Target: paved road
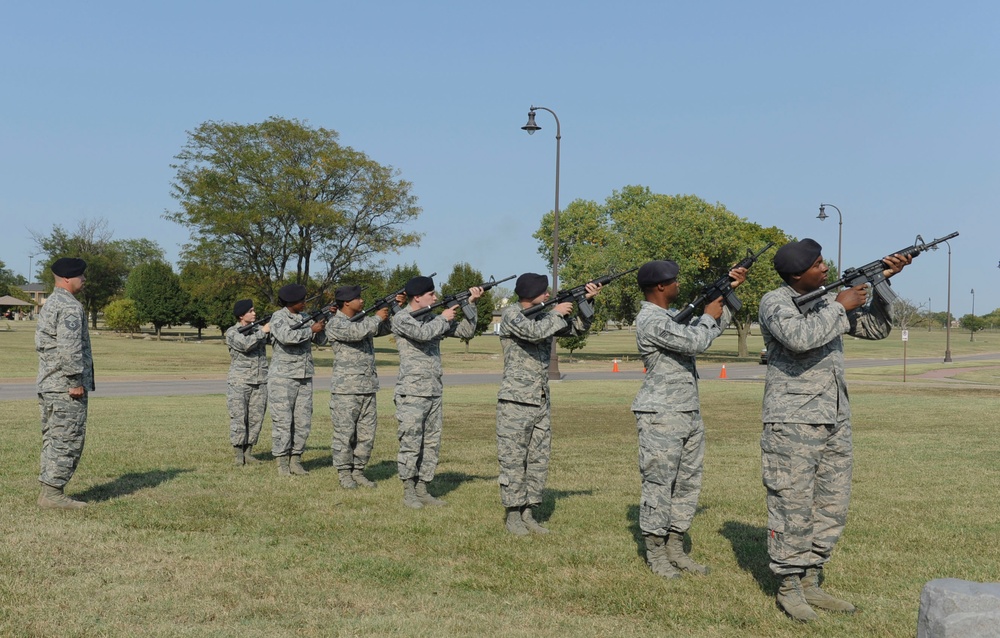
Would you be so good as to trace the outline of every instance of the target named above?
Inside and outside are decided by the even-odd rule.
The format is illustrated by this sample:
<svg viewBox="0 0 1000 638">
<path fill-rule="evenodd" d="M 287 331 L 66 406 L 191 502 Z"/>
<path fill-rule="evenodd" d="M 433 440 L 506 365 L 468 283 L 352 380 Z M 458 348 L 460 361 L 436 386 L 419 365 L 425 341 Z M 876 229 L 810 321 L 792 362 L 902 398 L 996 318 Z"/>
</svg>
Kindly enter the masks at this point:
<svg viewBox="0 0 1000 638">
<path fill-rule="evenodd" d="M 98 385 L 94 397 L 203 395 L 226 393 L 226 382 L 225 378 L 192 380 L 186 379 L 166 380 L 118 381 L 101 381 L 98 376 Z M 564 367 L 563 383 L 578 380 L 638 380 L 643 378 L 643 373 L 638 371 L 610 372 L 566 372 Z M 467 374 L 444 374 L 444 385 L 449 386 L 486 384 L 500 385 L 500 373 L 471 373 Z M 766 367 L 758 364 L 739 363 L 726 365 L 727 379 L 741 381 L 763 381 Z M 0 383 L 0 400 L 30 399 L 36 396 L 35 383 Z M 902 365 L 902 359 L 881 359 L 877 360 L 847 360 L 846 368 L 858 368 Z M 703 363 L 698 366 L 703 380 L 718 379 L 722 365 L 714 363 Z M 979 360 L 996 360 L 1000 355 L 994 353 L 954 357 L 954 363 Z M 907 364 L 941 363 L 940 357 L 928 358 L 907 358 Z M 381 387 L 388 388 L 395 386 L 396 375 L 380 375 Z M 315 388 L 318 393 L 326 388 L 329 379 L 327 370 L 325 376 L 317 377 Z"/>
</svg>

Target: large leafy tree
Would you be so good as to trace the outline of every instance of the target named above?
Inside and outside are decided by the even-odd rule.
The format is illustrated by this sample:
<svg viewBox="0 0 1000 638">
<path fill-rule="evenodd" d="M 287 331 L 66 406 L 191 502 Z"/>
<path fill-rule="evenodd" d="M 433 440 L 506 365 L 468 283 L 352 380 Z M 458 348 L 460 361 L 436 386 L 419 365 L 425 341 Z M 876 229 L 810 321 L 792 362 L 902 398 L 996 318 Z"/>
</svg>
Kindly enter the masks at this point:
<svg viewBox="0 0 1000 638">
<path fill-rule="evenodd" d="M 170 325 L 182 322 L 188 303 L 186 294 L 181 287 L 179 278 L 173 271 L 169 264 L 154 261 L 136 266 L 129 275 L 126 287 L 126 295 L 135 302 L 136 309 L 142 322 L 153 324 L 158 340 L 161 335 L 161 330 L 164 325 Z"/>
<path fill-rule="evenodd" d="M 41 252 L 48 256 L 44 259 L 39 259 L 39 264 L 44 262 L 39 279 L 51 288 L 54 283 L 54 278 L 49 268 L 54 261 L 61 257 L 76 257 L 87 261 L 86 283 L 78 298 L 90 315 L 92 324 L 96 329 L 98 312 L 114 297 L 123 291 L 126 279 L 131 269 L 139 264 L 151 261 L 162 261 L 164 257 L 162 249 L 153 241 L 144 239 L 115 240 L 106 220 L 80 220 L 76 229 L 70 232 L 58 225 L 54 226 L 50 235 L 32 232 L 33 238 Z"/>
<path fill-rule="evenodd" d="M 27 280 L 22 276 L 14 273 L 11 269 L 7 268 L 4 262 L 0 260 L 0 296 L 8 295 L 23 299 L 25 295 L 19 286 L 27 284 Z"/>
<path fill-rule="evenodd" d="M 296 120 L 273 117 L 257 125 L 207 121 L 189 133 L 187 143 L 177 157 L 173 194 L 181 208 L 165 217 L 189 228 L 192 242 L 185 247 L 184 259 L 203 262 L 207 254 L 219 257 L 224 268 L 245 274 L 256 294 L 274 305 L 280 285 L 292 282 L 310 286 L 310 294 L 321 293 L 340 280 L 343 273 L 377 263 L 382 255 L 419 242 L 419 235 L 403 228 L 420 214 L 409 182 L 400 179 L 393 167 L 381 165 L 355 149 L 338 144 L 336 131 L 308 126 Z"/>
<path fill-rule="evenodd" d="M 671 259 L 679 263 L 680 305 L 698 297 L 703 287 L 721 276 L 746 255 L 748 250 L 757 251 L 773 240 L 778 247 L 789 239 L 780 229 L 763 227 L 739 217 L 720 204 L 710 204 L 693 195 L 672 196 L 653 193 L 648 187 L 628 186 L 614 193 L 602 204 L 579 200 L 571 203 L 560 217 L 560 235 L 561 287 L 583 283 L 600 275 L 636 267 L 650 260 Z M 739 336 L 739 355 L 747 356 L 747 339 L 751 325 L 756 319 L 760 299 L 765 292 L 782 284 L 769 262 L 772 252 L 764 255 L 737 293 L 744 307 L 733 317 Z M 642 296 L 632 275 L 616 282 L 600 295 L 595 328 L 609 318 L 625 324 L 633 322 Z M 553 219 L 551 212 L 544 216 L 540 228 L 535 234 L 540 243 L 539 253 L 551 260 L 551 232 Z"/>
</svg>

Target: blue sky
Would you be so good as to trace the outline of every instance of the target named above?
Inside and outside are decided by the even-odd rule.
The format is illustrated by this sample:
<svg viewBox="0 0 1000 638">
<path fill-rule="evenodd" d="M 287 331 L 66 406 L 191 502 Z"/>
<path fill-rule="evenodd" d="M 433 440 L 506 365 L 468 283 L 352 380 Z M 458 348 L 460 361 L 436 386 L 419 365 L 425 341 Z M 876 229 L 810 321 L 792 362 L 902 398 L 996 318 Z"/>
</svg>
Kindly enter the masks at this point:
<svg viewBox="0 0 1000 638">
<path fill-rule="evenodd" d="M 413 228 L 425 234 L 420 248 L 386 258 L 446 274 L 460 260 L 496 277 L 545 269 L 532 234 L 554 197 L 555 121 L 547 112 L 537 114 L 543 130 L 531 137 L 520 130 L 531 104 L 553 108 L 562 123 L 561 207 L 576 199 L 602 200 L 625 185 L 640 184 L 665 194 L 694 194 L 755 222 L 819 241 L 828 257 L 837 257 L 837 219 L 816 220 L 820 202 L 836 204 L 843 213 L 843 266 L 859 265 L 911 244 L 918 233 L 928 240 L 958 230 L 962 235 L 952 241 L 952 310 L 958 317 L 973 310 L 980 315 L 1000 306 L 1000 180 L 1000 37 L 1000 4 L 993 2 L 535 2 L 60 2 L 8 4 L 0 25 L 0 217 L 0 261 L 27 275 L 33 232 L 48 233 L 56 223 L 72 230 L 81 219 L 107 218 L 116 238 L 154 238 L 174 261 L 188 232 L 161 215 L 177 205 L 170 195 L 171 163 L 186 141 L 186 132 L 208 120 L 249 123 L 277 115 L 336 130 L 343 142 L 402 172 L 425 210 Z M 936 310 L 945 309 L 947 255 L 942 250 L 921 256 L 893 285 L 903 297 Z"/>
</svg>

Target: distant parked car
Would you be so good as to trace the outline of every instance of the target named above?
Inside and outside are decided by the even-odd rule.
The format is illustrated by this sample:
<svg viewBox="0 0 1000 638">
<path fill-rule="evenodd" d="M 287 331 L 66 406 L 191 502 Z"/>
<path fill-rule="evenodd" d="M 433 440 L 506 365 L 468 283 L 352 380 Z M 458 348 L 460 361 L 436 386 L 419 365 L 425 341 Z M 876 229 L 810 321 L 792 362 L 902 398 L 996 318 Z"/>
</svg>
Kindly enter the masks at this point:
<svg viewBox="0 0 1000 638">
<path fill-rule="evenodd" d="M 767 350 L 765 346 L 760 352 L 760 358 L 759 362 L 762 366 L 767 364 Z"/>
</svg>

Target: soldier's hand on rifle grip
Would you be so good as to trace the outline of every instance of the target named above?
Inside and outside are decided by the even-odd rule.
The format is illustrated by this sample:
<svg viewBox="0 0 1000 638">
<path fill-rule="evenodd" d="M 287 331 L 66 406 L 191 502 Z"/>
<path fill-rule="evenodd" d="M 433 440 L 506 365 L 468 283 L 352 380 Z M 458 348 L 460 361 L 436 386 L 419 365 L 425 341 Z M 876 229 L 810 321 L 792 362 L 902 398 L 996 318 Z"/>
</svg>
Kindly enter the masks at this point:
<svg viewBox="0 0 1000 638">
<path fill-rule="evenodd" d="M 384 321 L 388 320 L 390 311 L 388 306 L 385 306 L 376 311 L 376 316 L 380 317 L 380 320 Z"/>
<path fill-rule="evenodd" d="M 893 255 L 885 257 L 882 261 L 889 266 L 882 272 L 887 279 L 901 271 L 904 267 L 912 262 L 913 257 L 909 255 L 903 255 L 898 253 Z"/>
<path fill-rule="evenodd" d="M 743 267 L 739 268 L 735 268 L 729 271 L 728 275 L 731 281 L 731 287 L 734 289 L 746 281 L 748 269 Z"/>
<path fill-rule="evenodd" d="M 269 322 L 261 326 L 261 331 L 265 333 L 269 333 L 270 331 L 270 324 Z"/>
<path fill-rule="evenodd" d="M 555 305 L 554 312 L 564 317 L 568 317 L 572 313 L 573 307 L 573 302 L 564 302 Z"/>
<path fill-rule="evenodd" d="M 598 294 L 603 287 L 601 284 L 595 284 L 594 282 L 590 282 L 585 285 L 586 293 L 585 298 L 589 300 Z"/>
<path fill-rule="evenodd" d="M 868 284 L 862 284 L 857 286 L 843 289 L 836 297 L 836 301 L 842 305 L 848 312 L 860 307 L 866 302 L 868 291 Z"/>
<path fill-rule="evenodd" d="M 317 333 L 323 331 L 325 328 L 325 323 L 326 323 L 325 319 L 320 319 L 322 320 L 317 321 L 312 324 L 310 328 L 313 333 Z"/>
<path fill-rule="evenodd" d="M 704 309 L 704 314 L 711 316 L 718 322 L 721 318 L 723 313 L 724 301 L 722 297 L 720 296 L 705 304 Z"/>
<path fill-rule="evenodd" d="M 457 310 L 459 310 L 459 306 L 458 305 L 445 308 L 441 315 L 443 317 L 448 321 L 453 321 L 455 317 Z"/>
<path fill-rule="evenodd" d="M 476 286 L 469 288 L 469 294 L 468 303 L 474 303 L 482 296 L 484 292 L 483 288 Z"/>
</svg>

